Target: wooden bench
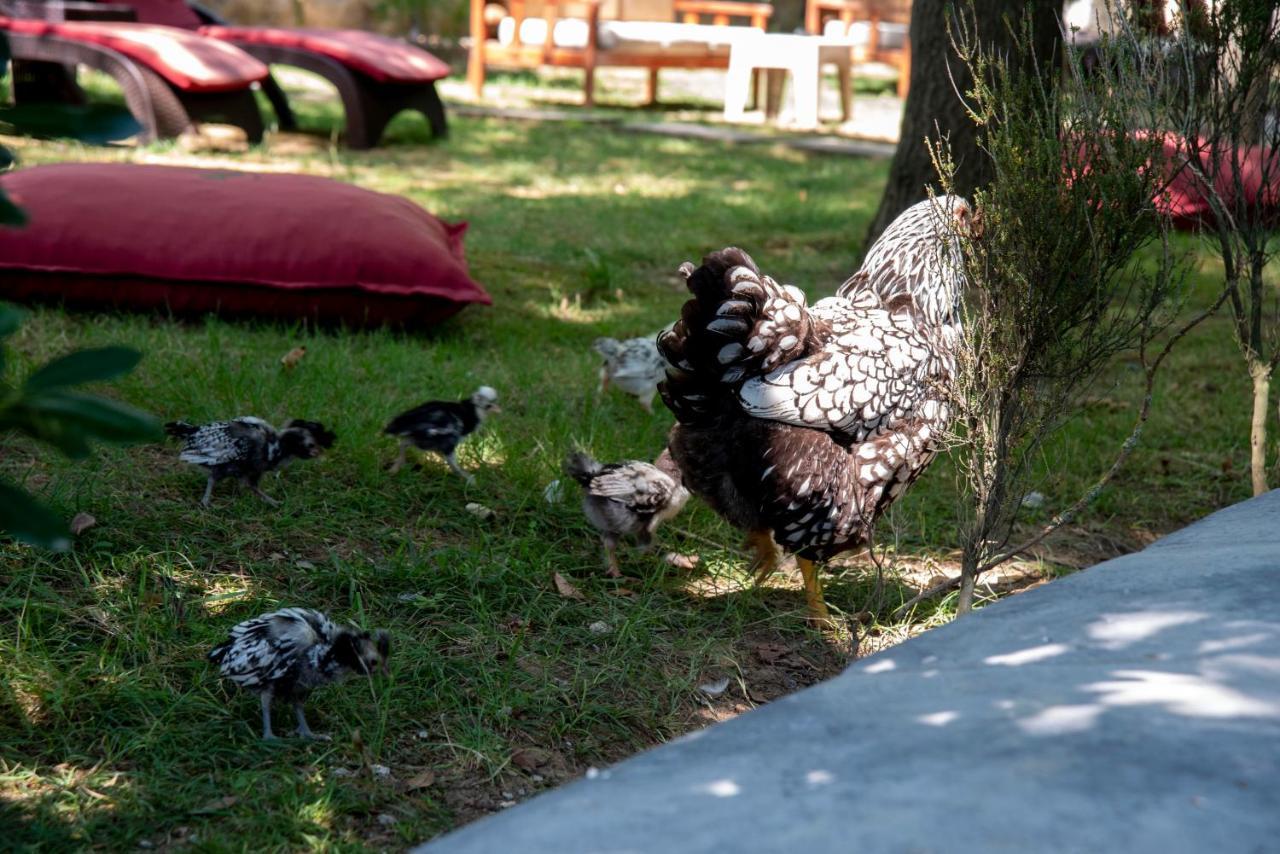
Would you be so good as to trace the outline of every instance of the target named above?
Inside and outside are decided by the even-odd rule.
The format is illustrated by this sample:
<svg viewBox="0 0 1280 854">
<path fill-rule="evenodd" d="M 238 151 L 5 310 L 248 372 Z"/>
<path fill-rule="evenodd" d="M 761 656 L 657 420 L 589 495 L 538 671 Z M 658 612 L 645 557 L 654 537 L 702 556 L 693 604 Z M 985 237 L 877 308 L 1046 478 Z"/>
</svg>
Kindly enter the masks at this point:
<svg viewBox="0 0 1280 854">
<path fill-rule="evenodd" d="M 895 67 L 899 72 L 897 90 L 899 96 L 905 98 L 908 92 L 911 63 L 911 48 L 908 30 L 911 13 L 912 0 L 806 0 L 805 30 L 812 34 L 849 39 L 858 45 L 854 49 L 854 60 L 860 62 L 881 62 Z"/>
<path fill-rule="evenodd" d="M 636 67 L 648 69 L 646 103 L 655 102 L 660 68 L 728 68 L 732 40 L 744 33 L 762 32 L 772 12 L 772 4 L 734 0 L 504 0 L 503 4 L 488 0 L 471 0 L 471 43 L 467 76 L 478 98 L 482 96 L 487 68 L 522 69 L 550 66 L 584 69 L 584 104 L 593 104 L 595 69 L 602 67 Z M 733 25 L 740 20 L 747 26 Z"/>
</svg>

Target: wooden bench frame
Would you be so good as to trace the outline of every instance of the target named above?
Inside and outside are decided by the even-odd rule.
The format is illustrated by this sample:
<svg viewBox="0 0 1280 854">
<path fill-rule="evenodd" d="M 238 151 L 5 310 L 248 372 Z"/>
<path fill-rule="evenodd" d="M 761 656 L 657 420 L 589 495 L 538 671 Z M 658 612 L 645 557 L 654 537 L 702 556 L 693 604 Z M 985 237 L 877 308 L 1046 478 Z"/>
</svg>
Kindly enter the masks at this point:
<svg viewBox="0 0 1280 854">
<path fill-rule="evenodd" d="M 869 25 L 869 41 L 865 48 L 865 60 L 893 65 L 899 72 L 897 91 L 899 97 L 905 98 L 908 92 L 911 67 L 911 48 L 909 36 L 905 41 L 902 48 L 882 48 L 879 43 L 880 35 L 879 26 L 882 22 L 909 24 L 909 15 L 896 11 L 903 4 L 873 0 L 807 0 L 805 14 L 805 30 L 811 34 L 822 35 L 825 21 L 829 19 L 839 19 L 847 26 L 856 21 L 866 21 Z"/>
<path fill-rule="evenodd" d="M 485 8 L 492 0 L 471 0 L 471 44 L 468 62 L 468 80 L 478 98 L 482 98 L 487 66 L 513 68 L 566 67 L 584 69 L 584 105 L 594 104 L 595 69 L 602 67 L 636 67 L 648 69 L 645 103 L 652 104 L 656 100 L 659 70 L 663 68 L 709 68 L 728 69 L 729 51 L 719 55 L 668 54 L 601 49 L 598 42 L 602 0 L 571 0 L 575 5 L 587 7 L 588 43 L 584 48 L 555 47 L 552 39 L 556 21 L 570 16 L 560 14 L 560 6 L 570 0 L 545 0 L 546 37 L 542 44 L 525 44 L 520 39 L 521 26 L 525 18 L 525 0 L 506 0 L 508 12 L 515 21 L 515 39 L 511 45 L 502 45 L 489 37 L 489 25 L 485 18 Z M 763 31 L 773 10 L 772 4 L 737 0 L 675 0 L 674 8 L 682 23 L 700 23 L 705 16 L 715 25 L 728 26 L 734 18 L 745 19 Z"/>
</svg>

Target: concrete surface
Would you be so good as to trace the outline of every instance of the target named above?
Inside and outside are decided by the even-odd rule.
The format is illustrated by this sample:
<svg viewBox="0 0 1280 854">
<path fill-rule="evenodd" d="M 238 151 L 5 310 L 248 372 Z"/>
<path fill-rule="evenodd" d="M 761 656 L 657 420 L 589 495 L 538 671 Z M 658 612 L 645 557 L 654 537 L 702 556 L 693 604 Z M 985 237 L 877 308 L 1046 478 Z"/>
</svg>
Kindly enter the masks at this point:
<svg viewBox="0 0 1280 854">
<path fill-rule="evenodd" d="M 835 679 L 646 753 L 421 847 L 422 852 L 932 852 L 1280 852 L 1280 617 L 1274 604 L 1280 585 L 1280 489 L 1213 515 L 1143 550 L 992 605 L 979 612 L 857 663 Z"/>
</svg>

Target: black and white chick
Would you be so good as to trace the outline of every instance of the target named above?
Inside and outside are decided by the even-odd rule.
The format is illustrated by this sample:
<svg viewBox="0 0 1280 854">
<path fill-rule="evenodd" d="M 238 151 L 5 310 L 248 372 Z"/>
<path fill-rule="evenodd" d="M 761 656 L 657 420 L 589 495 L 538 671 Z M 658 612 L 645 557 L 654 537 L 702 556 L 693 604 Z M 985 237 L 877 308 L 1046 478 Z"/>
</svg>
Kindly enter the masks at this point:
<svg viewBox="0 0 1280 854">
<path fill-rule="evenodd" d="M 611 382 L 623 391 L 636 398 L 647 412 L 652 412 L 652 401 L 657 392 L 659 383 L 665 379 L 666 362 L 658 351 L 655 336 L 631 338 L 623 341 L 606 337 L 596 339 L 591 348 L 605 359 L 600 371 L 600 392 L 604 392 Z"/>
<path fill-rule="evenodd" d="M 311 732 L 302 705 L 312 690 L 323 685 L 339 681 L 353 674 L 369 676 L 386 671 L 390 650 L 390 637 L 386 631 L 369 632 L 353 626 L 335 624 L 324 613 L 311 609 L 291 607 L 267 613 L 240 623 L 231 629 L 229 638 L 209 652 L 208 659 L 219 666 L 221 676 L 241 688 L 258 694 L 261 702 L 263 739 L 273 739 L 271 704 L 276 697 L 291 703 L 294 709 L 298 734 L 304 738 L 323 739 L 328 737 Z"/>
<path fill-rule="evenodd" d="M 183 440 L 183 448 L 179 456 L 181 460 L 204 468 L 208 473 L 208 481 L 201 503 L 208 507 L 215 484 L 225 478 L 234 477 L 270 505 L 278 507 L 278 502 L 263 492 L 258 485 L 263 474 L 284 466 L 294 459 L 313 459 L 335 443 L 336 435 L 318 422 L 294 419 L 279 431 L 262 419 L 250 415 L 229 420 L 198 426 L 179 421 L 166 423 L 165 430 L 170 435 Z"/>
<path fill-rule="evenodd" d="M 492 387 L 480 386 L 469 398 L 458 401 L 429 401 L 394 417 L 384 428 L 384 433 L 400 438 L 399 456 L 389 471 L 394 474 L 404 466 L 409 446 L 437 453 L 444 457 L 451 470 L 469 483 L 474 482 L 474 476 L 462 469 L 456 458 L 456 449 L 463 439 L 479 429 L 488 415 L 502 411 L 497 402 L 497 393 Z"/>
<path fill-rule="evenodd" d="M 635 537 L 643 551 L 651 546 L 654 533 L 662 523 L 676 516 L 684 506 L 690 494 L 682 484 L 679 470 L 665 450 L 655 464 L 639 461 L 602 464 L 583 452 L 571 453 L 562 465 L 565 473 L 579 483 L 583 490 L 583 509 L 588 519 L 601 534 L 606 556 L 606 574 L 611 577 L 621 577 L 616 552 L 621 536 Z"/>
</svg>

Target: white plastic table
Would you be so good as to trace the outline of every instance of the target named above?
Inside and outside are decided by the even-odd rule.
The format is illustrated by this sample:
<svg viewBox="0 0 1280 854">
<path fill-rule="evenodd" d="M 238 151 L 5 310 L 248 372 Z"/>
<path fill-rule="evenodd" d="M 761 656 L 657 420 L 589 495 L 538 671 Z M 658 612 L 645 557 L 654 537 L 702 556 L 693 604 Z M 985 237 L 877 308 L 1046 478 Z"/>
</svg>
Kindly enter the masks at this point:
<svg viewBox="0 0 1280 854">
<path fill-rule="evenodd" d="M 784 74 L 789 71 L 792 75 L 796 123 L 803 127 L 817 127 L 821 72 L 823 65 L 832 64 L 837 67 L 843 120 L 848 120 L 851 113 L 850 75 L 852 41 L 813 35 L 760 33 L 737 38 L 732 44 L 726 86 L 724 117 L 728 121 L 740 120 L 743 116 L 750 91 L 753 71 L 760 69 L 767 72 L 766 116 L 776 116 Z"/>
</svg>

